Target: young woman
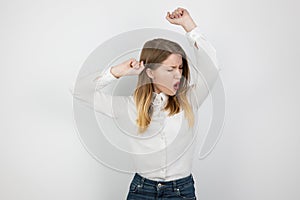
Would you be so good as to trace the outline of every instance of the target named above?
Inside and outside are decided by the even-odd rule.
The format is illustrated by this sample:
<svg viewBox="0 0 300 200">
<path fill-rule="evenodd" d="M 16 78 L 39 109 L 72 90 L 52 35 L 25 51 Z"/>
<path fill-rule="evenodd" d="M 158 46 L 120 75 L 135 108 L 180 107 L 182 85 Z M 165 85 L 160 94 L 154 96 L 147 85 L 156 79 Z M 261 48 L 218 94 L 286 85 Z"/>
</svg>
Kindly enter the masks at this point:
<svg viewBox="0 0 300 200">
<path fill-rule="evenodd" d="M 84 87 L 84 80 L 79 81 L 75 97 L 85 101 L 89 95 L 94 94 L 94 99 L 93 109 L 114 118 L 119 118 L 123 115 L 117 113 L 111 105 L 122 105 L 129 114 L 135 118 L 133 123 L 136 128 L 136 135 L 145 138 L 131 141 L 132 149 L 139 153 L 135 156 L 136 172 L 130 184 L 127 199 L 154 199 L 196 199 L 194 183 L 194 179 L 191 172 L 194 147 L 191 143 L 193 139 L 195 122 L 195 113 L 206 98 L 213 86 L 218 76 L 219 69 L 217 65 L 216 51 L 200 31 L 187 10 L 183 8 L 178 8 L 171 13 L 167 13 L 166 18 L 169 22 L 183 27 L 186 32 L 186 36 L 195 53 L 197 61 L 196 66 L 201 73 L 203 77 L 198 77 L 196 83 L 190 86 L 190 71 L 186 54 L 180 45 L 175 42 L 166 39 L 158 38 L 150 40 L 145 43 L 141 52 L 139 61 L 132 58 L 114 66 L 110 67 L 100 74 L 96 74 L 91 80 L 96 84 L 96 91 L 87 91 Z M 139 75 L 137 86 L 132 96 L 111 96 L 103 93 L 100 89 L 123 76 Z"/>
</svg>

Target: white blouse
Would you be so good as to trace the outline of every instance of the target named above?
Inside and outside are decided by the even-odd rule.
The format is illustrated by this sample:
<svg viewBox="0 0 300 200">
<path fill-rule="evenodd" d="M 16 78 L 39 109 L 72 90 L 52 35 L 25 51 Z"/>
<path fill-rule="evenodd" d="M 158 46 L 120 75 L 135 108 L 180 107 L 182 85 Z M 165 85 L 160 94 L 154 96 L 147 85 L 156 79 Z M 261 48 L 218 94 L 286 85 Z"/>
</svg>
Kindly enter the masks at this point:
<svg viewBox="0 0 300 200">
<path fill-rule="evenodd" d="M 72 95 L 76 98 L 86 103 L 96 111 L 114 119 L 117 125 L 128 137 L 127 141 L 129 145 L 136 172 L 149 179 L 160 181 L 167 181 L 182 178 L 188 176 L 191 172 L 193 158 L 195 146 L 194 140 L 196 136 L 195 126 L 190 129 L 183 110 L 172 116 L 168 116 L 168 112 L 162 109 L 168 100 L 168 96 L 162 92 L 158 94 L 154 92 L 152 104 L 153 112 L 150 125 L 142 135 L 137 133 L 138 128 L 136 122 L 137 113 L 135 103 L 132 95 L 128 96 L 114 96 L 104 93 L 102 88 L 119 79 L 112 75 L 109 67 L 105 70 L 101 72 L 92 74 L 78 80 L 76 86 L 76 92 L 72 91 Z M 187 94 L 188 99 L 192 106 L 195 118 L 195 125 L 198 120 L 197 111 L 208 95 L 218 77 L 220 69 L 218 66 L 215 49 L 201 32 L 198 26 L 185 34 L 194 51 L 196 58 L 196 69 L 201 72 L 204 79 L 198 74 L 195 84 L 191 85 Z M 91 95 L 95 95 L 92 101 Z"/>
</svg>

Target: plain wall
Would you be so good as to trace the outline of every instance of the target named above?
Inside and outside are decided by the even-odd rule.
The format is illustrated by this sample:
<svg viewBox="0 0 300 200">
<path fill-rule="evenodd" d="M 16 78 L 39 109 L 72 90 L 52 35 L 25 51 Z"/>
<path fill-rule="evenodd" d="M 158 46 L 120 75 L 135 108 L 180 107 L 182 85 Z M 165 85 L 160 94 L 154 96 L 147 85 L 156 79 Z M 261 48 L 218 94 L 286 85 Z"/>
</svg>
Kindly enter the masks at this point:
<svg viewBox="0 0 300 200">
<path fill-rule="evenodd" d="M 196 187 L 199 198 L 205 200 L 268 200 L 299 199 L 300 172 L 299 117 L 300 86 L 299 35 L 299 1 L 267 0 L 243 1 L 239 0 L 189 1 L 164 1 L 158 0 L 148 1 L 66 1 L 35 1 L 7 0 L 0 2 L 0 50 L 1 54 L 0 71 L 1 110 L 0 115 L 0 199 L 11 200 L 75 200 L 124 199 L 132 176 L 106 168 L 90 156 L 82 145 L 76 133 L 72 110 L 72 100 L 68 88 L 75 79 L 82 64 L 90 53 L 104 41 L 117 34 L 134 29 L 149 27 L 162 28 L 184 33 L 182 28 L 170 24 L 164 18 L 167 12 L 175 9 L 180 6 L 188 9 L 196 22 L 203 30 L 216 48 L 222 71 L 221 75 L 226 91 L 226 120 L 222 136 L 214 150 L 205 160 L 195 160 L 193 171 L 197 178 Z"/>
</svg>

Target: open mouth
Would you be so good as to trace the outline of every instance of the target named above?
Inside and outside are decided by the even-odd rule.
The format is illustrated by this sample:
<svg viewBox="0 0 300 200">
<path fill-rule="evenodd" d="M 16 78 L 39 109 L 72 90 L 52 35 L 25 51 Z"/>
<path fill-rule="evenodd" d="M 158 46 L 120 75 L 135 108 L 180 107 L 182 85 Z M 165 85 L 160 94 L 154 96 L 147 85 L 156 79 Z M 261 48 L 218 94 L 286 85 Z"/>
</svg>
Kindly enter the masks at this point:
<svg viewBox="0 0 300 200">
<path fill-rule="evenodd" d="M 179 89 L 180 82 L 178 82 L 174 84 L 173 87 L 176 91 L 177 90 Z"/>
</svg>

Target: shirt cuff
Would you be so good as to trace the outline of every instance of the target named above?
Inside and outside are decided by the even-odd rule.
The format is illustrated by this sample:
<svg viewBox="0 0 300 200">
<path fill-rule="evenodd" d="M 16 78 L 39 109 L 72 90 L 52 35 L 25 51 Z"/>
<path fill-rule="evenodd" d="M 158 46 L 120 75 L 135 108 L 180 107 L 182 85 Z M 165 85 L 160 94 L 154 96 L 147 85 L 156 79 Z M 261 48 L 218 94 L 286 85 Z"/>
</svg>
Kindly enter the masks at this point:
<svg viewBox="0 0 300 200">
<path fill-rule="evenodd" d="M 206 41 L 207 40 L 206 36 L 202 33 L 200 28 L 197 25 L 195 28 L 190 31 L 185 33 L 186 36 L 188 40 L 190 45 L 193 46 L 194 46 L 195 42 L 200 38 L 201 38 Z"/>
<path fill-rule="evenodd" d="M 112 66 L 110 67 L 109 68 L 105 70 L 100 73 L 100 76 L 99 76 L 93 81 L 97 80 L 96 85 L 96 90 L 99 90 L 112 82 L 118 79 L 118 78 L 115 77 L 110 71 Z"/>
<path fill-rule="evenodd" d="M 111 66 L 103 72 L 101 76 L 103 78 L 107 81 L 111 81 L 119 79 L 118 78 L 114 76 L 111 72 L 111 70 L 112 66 Z"/>
<path fill-rule="evenodd" d="M 195 28 L 190 31 L 185 33 L 186 36 L 190 45 L 190 46 L 195 47 L 195 43 L 198 45 L 202 45 L 202 49 L 203 47 L 205 51 L 207 51 L 209 56 L 215 55 L 216 51 L 214 47 L 212 45 L 208 40 L 206 36 L 202 33 L 201 29 L 197 26 Z M 216 68 L 219 70 L 217 71 L 221 71 L 221 69 L 218 64 L 217 59 L 218 58 L 213 59 L 215 60 Z M 198 47 L 199 49 L 199 46 Z"/>
</svg>

